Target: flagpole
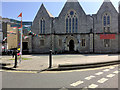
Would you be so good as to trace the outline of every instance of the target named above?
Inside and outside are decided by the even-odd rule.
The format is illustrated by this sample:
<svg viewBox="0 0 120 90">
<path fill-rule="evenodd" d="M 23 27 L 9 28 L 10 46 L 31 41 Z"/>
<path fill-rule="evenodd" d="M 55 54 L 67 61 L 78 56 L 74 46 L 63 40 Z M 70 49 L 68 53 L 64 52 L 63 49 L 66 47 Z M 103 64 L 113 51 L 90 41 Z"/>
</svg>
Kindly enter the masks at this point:
<svg viewBox="0 0 120 90">
<path fill-rule="evenodd" d="M 23 30 L 22 25 L 22 16 L 21 18 L 21 36 L 20 49 L 20 63 L 22 59 L 22 28 Z"/>
</svg>

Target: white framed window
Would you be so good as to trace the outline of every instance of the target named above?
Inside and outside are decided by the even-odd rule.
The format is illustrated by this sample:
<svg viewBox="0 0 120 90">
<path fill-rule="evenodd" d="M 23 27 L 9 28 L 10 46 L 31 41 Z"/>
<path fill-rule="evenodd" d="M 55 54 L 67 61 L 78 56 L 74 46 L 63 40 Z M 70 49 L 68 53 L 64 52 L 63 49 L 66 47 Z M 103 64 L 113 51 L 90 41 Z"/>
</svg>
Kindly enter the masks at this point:
<svg viewBox="0 0 120 90">
<path fill-rule="evenodd" d="M 85 39 L 82 39 L 81 42 L 81 46 L 84 47 L 85 47 L 86 43 Z"/>
<path fill-rule="evenodd" d="M 44 46 L 44 40 L 40 40 L 40 46 Z"/>
<path fill-rule="evenodd" d="M 110 47 L 110 39 L 104 39 L 104 47 Z"/>
<path fill-rule="evenodd" d="M 59 39 L 59 44 L 60 48 L 62 45 L 62 41 L 63 40 Z"/>
</svg>

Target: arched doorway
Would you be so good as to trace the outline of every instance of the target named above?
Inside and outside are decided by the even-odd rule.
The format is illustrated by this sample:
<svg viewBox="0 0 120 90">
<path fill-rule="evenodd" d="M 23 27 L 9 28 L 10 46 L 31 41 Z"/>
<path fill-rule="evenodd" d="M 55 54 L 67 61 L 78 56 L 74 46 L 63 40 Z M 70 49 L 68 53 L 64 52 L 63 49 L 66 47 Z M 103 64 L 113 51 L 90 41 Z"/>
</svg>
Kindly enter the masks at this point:
<svg viewBox="0 0 120 90">
<path fill-rule="evenodd" d="M 71 40 L 69 42 L 69 51 L 74 51 L 74 42 L 75 41 Z"/>
</svg>

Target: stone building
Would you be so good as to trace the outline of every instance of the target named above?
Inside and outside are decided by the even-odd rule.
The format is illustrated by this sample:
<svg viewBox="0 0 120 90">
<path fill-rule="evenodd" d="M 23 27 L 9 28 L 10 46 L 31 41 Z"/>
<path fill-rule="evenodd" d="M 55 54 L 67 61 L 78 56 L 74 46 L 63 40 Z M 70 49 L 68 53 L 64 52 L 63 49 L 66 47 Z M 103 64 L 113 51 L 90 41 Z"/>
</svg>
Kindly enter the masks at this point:
<svg viewBox="0 0 120 90">
<path fill-rule="evenodd" d="M 2 53 L 2 40 L 3 36 L 2 27 L 2 17 L 0 15 L 0 56 Z"/>
<path fill-rule="evenodd" d="M 69 0 L 67 0 L 67 1 L 64 6 L 58 17 L 55 17 L 50 14 L 46 9 L 43 4 L 41 6 L 33 22 L 32 28 L 32 32 L 33 32 L 40 35 L 42 37 L 37 37 L 33 36 L 31 42 L 32 42 L 31 47 L 33 53 L 48 53 L 51 48 L 54 53 L 65 53 L 63 52 L 73 53 L 77 52 L 78 53 L 117 53 L 118 51 L 118 13 L 114 6 L 113 5 L 109 0 L 105 0 L 96 14 L 91 15 L 87 15 L 84 11 L 81 6 L 77 0 L 73 0 L 73 2 L 69 2 Z M 103 39 L 99 38 L 103 35 L 103 37 L 105 33 L 109 38 Z"/>
<path fill-rule="evenodd" d="M 20 47 L 20 34 L 21 30 L 20 32 L 19 27 L 21 27 L 21 21 L 15 20 L 14 19 L 2 18 L 2 26 L 3 34 L 3 38 L 4 40 L 6 36 L 7 39 L 3 42 L 2 46 L 4 47 L 3 52 L 5 52 L 9 49 L 18 48 Z M 31 52 L 29 51 L 31 39 L 30 37 L 32 36 L 27 37 L 29 38 L 24 39 L 25 36 L 28 36 L 28 30 L 27 32 L 28 28 L 31 29 L 32 22 L 23 22 L 25 21 L 22 22 L 23 28 L 23 38 L 22 42 L 23 48 L 23 54 L 26 53 Z"/>
<path fill-rule="evenodd" d="M 11 26 L 11 25 L 15 25 L 16 23 L 7 18 L 2 18 L 2 24 L 3 36 L 3 40 L 2 44 L 3 48 L 2 52 L 6 53 L 8 49 L 17 48 L 18 47 L 19 39 L 19 32 L 17 26 L 16 28 L 12 27 Z M 5 38 L 6 38 L 6 39 L 5 40 Z"/>
</svg>

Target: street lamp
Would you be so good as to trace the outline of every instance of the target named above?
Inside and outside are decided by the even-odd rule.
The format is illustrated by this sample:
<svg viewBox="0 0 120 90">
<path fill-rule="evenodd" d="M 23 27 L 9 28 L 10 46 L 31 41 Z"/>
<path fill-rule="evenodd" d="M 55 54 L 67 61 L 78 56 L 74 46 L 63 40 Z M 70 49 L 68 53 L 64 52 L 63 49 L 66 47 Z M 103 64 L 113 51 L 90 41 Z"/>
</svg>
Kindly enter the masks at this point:
<svg viewBox="0 0 120 90">
<path fill-rule="evenodd" d="M 92 15 L 91 17 L 93 20 L 93 29 L 90 29 L 90 33 L 93 34 L 93 54 L 94 52 L 94 17 Z"/>
</svg>

